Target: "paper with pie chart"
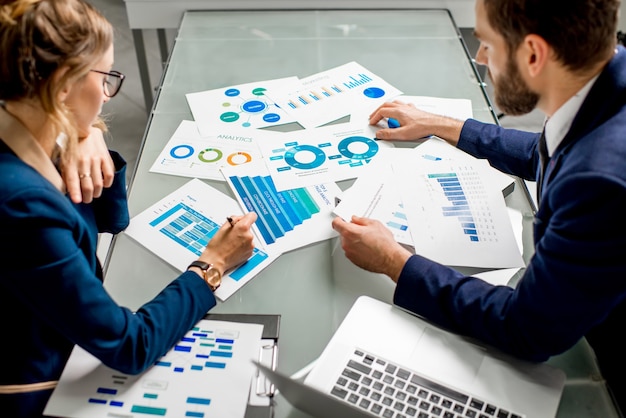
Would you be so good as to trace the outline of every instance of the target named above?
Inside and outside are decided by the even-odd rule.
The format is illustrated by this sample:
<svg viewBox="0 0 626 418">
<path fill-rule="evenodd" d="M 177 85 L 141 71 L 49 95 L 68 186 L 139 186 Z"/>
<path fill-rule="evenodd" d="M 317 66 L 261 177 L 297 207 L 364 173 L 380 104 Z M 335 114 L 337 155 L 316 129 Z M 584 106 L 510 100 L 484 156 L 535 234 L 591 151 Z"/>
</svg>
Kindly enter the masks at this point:
<svg viewBox="0 0 626 418">
<path fill-rule="evenodd" d="M 268 91 L 277 88 L 295 88 L 298 84 L 298 78 L 294 76 L 285 78 L 255 82 L 216 89 L 186 94 L 186 98 L 194 119 L 198 125 L 198 129 L 202 135 L 209 135 L 217 130 L 228 128 L 262 128 L 294 122 L 294 118 L 284 111 L 267 95 Z"/>
<path fill-rule="evenodd" d="M 393 144 L 388 142 L 375 140 L 375 133 L 379 128 L 364 124 L 339 124 L 325 127 L 289 132 L 259 143 L 264 159 L 276 188 L 279 191 L 318 184 L 341 181 L 358 177 L 378 155 L 380 149 L 386 147 L 393 148 Z"/>
<path fill-rule="evenodd" d="M 224 181 L 220 168 L 224 166 L 235 166 L 260 160 L 262 156 L 257 143 L 271 137 L 283 135 L 281 133 L 259 130 L 233 129 L 229 130 L 223 129 L 207 136 L 201 136 L 195 122 L 183 120 L 158 157 L 153 164 L 150 170 L 152 172 L 188 177 Z"/>
<path fill-rule="evenodd" d="M 276 104 L 287 111 L 291 115 L 305 128 L 317 127 L 344 117 L 363 108 L 369 109 L 392 99 L 402 93 L 402 92 L 358 63 L 352 62 L 300 79 L 298 88 L 289 90 L 289 86 L 284 85 L 279 89 L 268 90 L 268 95 L 274 99 Z"/>
</svg>

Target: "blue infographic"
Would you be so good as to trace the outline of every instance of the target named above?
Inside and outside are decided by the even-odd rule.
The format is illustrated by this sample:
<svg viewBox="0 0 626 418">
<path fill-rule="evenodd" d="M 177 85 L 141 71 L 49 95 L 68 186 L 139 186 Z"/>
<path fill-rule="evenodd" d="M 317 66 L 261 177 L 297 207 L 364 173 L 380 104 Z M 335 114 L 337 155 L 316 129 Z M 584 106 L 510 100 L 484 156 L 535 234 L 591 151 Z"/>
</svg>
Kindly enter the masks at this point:
<svg viewBox="0 0 626 418">
<path fill-rule="evenodd" d="M 159 216 L 150 221 L 149 225 L 155 228 L 166 237 L 180 246 L 191 252 L 196 256 L 200 256 L 202 252 L 210 240 L 220 227 L 220 225 L 210 219 L 181 201 Z M 255 247 L 252 257 L 233 271 L 229 273 L 229 277 L 236 281 L 240 280 L 244 277 L 265 260 L 269 256 L 264 252 Z"/>
<path fill-rule="evenodd" d="M 267 95 L 268 91 L 274 88 L 289 88 L 297 82 L 297 77 L 288 77 L 281 79 L 262 81 L 200 92 L 187 94 L 186 98 L 200 132 L 204 136 L 209 135 L 216 130 L 230 127 L 243 128 L 260 128 L 293 122 L 295 120 L 285 112 Z"/>
<path fill-rule="evenodd" d="M 128 417 L 186 417 L 207 418 L 217 416 L 243 416 L 253 374 L 250 360 L 258 356 L 259 345 L 262 329 L 260 325 L 202 320 L 147 371 L 138 375 L 125 374 L 104 366 L 99 360 L 77 347 L 72 354 L 57 388 L 48 406 L 47 413 L 56 416 L 83 418 Z"/>
<path fill-rule="evenodd" d="M 341 181 L 358 177 L 361 170 L 369 165 L 378 155 L 381 147 L 394 147 L 388 142 L 380 142 L 375 139 L 376 127 L 349 124 L 344 124 L 285 133 L 279 138 L 273 138 L 258 144 L 264 157 L 277 189 L 281 191 L 316 184 Z"/>
</svg>

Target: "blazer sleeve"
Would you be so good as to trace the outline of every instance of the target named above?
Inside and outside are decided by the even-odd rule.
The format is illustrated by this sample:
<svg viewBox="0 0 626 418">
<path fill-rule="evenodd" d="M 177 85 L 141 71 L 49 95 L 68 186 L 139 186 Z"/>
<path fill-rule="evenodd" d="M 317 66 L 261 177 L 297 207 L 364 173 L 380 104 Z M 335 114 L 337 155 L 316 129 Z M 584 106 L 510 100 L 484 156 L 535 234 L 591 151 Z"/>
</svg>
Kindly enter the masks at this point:
<svg viewBox="0 0 626 418">
<path fill-rule="evenodd" d="M 513 129 L 506 129 L 493 124 L 483 123 L 469 118 L 463 126 L 457 147 L 477 158 L 488 159 L 491 165 L 504 172 L 528 180 L 535 181 L 539 163 L 537 146 L 540 134 L 521 131 Z"/>
<path fill-rule="evenodd" d="M 108 188 L 104 188 L 101 196 L 93 200 L 91 204 L 99 232 L 105 232 L 115 234 L 119 233 L 127 227 L 130 222 L 127 199 L 126 174 L 127 164 L 120 154 L 114 151 L 109 151 L 115 165 L 115 174 L 112 186 Z"/>
<path fill-rule="evenodd" d="M 81 346 L 108 366 L 125 373 L 139 373 L 152 364 L 178 341 L 216 302 L 212 292 L 200 277 L 192 272 L 183 273 L 135 313 L 117 304 L 106 291 L 95 274 L 95 268 L 85 255 L 95 252 L 89 230 L 77 224 L 85 221 L 75 211 L 70 201 L 50 187 L 28 187 L 6 201 L 0 210 L 1 219 L 11 219 L 4 227 L 3 238 L 14 245 L 6 246 L 0 256 L 3 266 L 2 281 L 10 293 L 43 320 L 72 342 Z"/>
</svg>

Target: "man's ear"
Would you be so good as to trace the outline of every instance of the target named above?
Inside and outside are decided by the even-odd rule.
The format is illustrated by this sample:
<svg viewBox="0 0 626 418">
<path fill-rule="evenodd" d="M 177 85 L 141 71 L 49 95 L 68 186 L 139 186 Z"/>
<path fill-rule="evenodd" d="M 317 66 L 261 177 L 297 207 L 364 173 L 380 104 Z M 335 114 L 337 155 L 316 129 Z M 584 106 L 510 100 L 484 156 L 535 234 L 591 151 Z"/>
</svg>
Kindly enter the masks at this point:
<svg viewBox="0 0 626 418">
<path fill-rule="evenodd" d="M 531 78 L 537 77 L 544 69 L 548 61 L 551 50 L 547 42 L 541 37 L 534 34 L 526 36 L 518 49 L 518 56 L 520 67 L 524 68 L 527 75 Z"/>
</svg>

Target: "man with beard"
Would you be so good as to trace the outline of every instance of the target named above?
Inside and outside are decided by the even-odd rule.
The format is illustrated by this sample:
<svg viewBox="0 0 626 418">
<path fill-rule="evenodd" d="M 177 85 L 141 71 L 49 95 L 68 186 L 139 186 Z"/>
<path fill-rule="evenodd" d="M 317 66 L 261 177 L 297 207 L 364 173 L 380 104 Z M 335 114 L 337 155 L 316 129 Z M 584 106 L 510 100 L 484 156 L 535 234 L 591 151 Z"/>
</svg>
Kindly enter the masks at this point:
<svg viewBox="0 0 626 418">
<path fill-rule="evenodd" d="M 349 223 L 337 217 L 332 226 L 340 233 L 343 250 L 352 262 L 367 270 L 388 275 L 396 284 L 394 303 L 451 330 L 473 337 L 521 358 L 533 361 L 543 361 L 566 350 L 585 336 L 593 348 L 609 388 L 621 409 L 626 411 L 626 361 L 620 336 L 626 323 L 626 219 L 623 213 L 626 201 L 626 49 L 616 46 L 616 28 L 620 0 L 476 0 L 476 34 L 480 44 L 475 61 L 487 66 L 494 86 L 497 103 L 504 112 L 513 115 L 527 113 L 536 107 L 546 114 L 546 122 L 543 134 L 507 129 L 469 119 L 465 122 L 426 113 L 397 102 L 384 104 L 371 115 L 370 122 L 375 124 L 385 117 L 399 120 L 400 128 L 379 130 L 378 139 L 410 140 L 435 135 L 479 158 L 487 158 L 493 166 L 507 173 L 538 182 L 539 206 L 534 225 L 535 253 L 517 287 L 494 286 L 407 251 L 393 240 L 391 233 L 379 222 L 354 216 Z"/>
</svg>

